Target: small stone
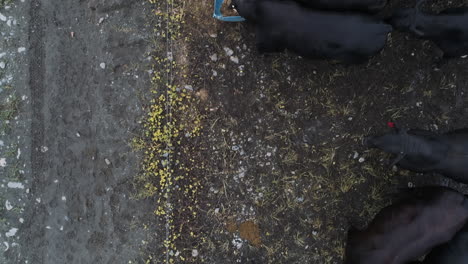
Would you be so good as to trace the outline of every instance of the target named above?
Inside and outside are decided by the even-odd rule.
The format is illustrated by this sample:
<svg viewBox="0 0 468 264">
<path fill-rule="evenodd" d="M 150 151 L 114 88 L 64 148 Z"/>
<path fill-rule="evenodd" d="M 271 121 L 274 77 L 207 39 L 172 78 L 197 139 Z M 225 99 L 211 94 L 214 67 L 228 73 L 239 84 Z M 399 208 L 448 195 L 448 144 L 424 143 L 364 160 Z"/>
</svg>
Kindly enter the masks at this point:
<svg viewBox="0 0 468 264">
<path fill-rule="evenodd" d="M 5 207 L 8 211 L 12 209 L 13 207 L 9 201 L 7 200 L 6 199 L 5 206 Z"/>
<path fill-rule="evenodd" d="M 0 167 L 6 167 L 7 164 L 6 159 L 7 158 L 0 158 Z"/>
<path fill-rule="evenodd" d="M 220 210 L 220 208 L 215 208 L 215 213 L 218 214 Z"/>
<path fill-rule="evenodd" d="M 210 56 L 210 59 L 213 61 L 217 61 L 218 59 L 217 54 L 214 54 Z"/>
<path fill-rule="evenodd" d="M 355 151 L 353 157 L 353 159 L 357 159 L 359 157 L 359 153 Z"/>
<path fill-rule="evenodd" d="M 20 182 L 8 182 L 7 186 L 9 187 L 7 188 L 18 189 L 24 189 L 24 185 Z"/>
<path fill-rule="evenodd" d="M 6 21 L 7 19 L 6 15 L 5 17 L 1 12 L 0 14 L 0 20 L 2 21 Z"/>
<path fill-rule="evenodd" d="M 239 63 L 239 61 L 238 57 L 234 56 L 231 56 L 230 59 L 231 61 L 237 64 Z"/>
<path fill-rule="evenodd" d="M 5 235 L 7 236 L 5 237 L 10 237 L 15 236 L 15 235 L 18 230 L 18 228 L 11 228 Z"/>
<path fill-rule="evenodd" d="M 106 64 L 103 62 L 101 63 L 100 64 L 100 68 L 105 69 L 106 68 Z"/>
<path fill-rule="evenodd" d="M 81 137 L 80 133 L 78 131 L 76 134 L 77 137 Z"/>
<path fill-rule="evenodd" d="M 22 223 L 24 223 L 24 219 L 23 218 L 19 218 L 19 222 Z"/>
<path fill-rule="evenodd" d="M 359 158 L 358 162 L 359 161 L 361 163 L 362 163 L 366 160 L 364 159 L 366 158 L 363 157 Z"/>
<path fill-rule="evenodd" d="M 61 199 L 63 200 L 61 201 L 66 201 L 66 197 L 64 196 L 63 195 Z"/>
<path fill-rule="evenodd" d="M 234 53 L 235 52 L 231 49 L 227 47 L 225 47 L 223 48 L 227 56 L 232 56 Z"/>
<path fill-rule="evenodd" d="M 48 151 L 48 147 L 44 146 L 41 146 L 40 150 L 43 154 L 44 153 Z"/>
<path fill-rule="evenodd" d="M 464 59 L 467 58 L 468 56 L 468 55 L 464 55 L 460 57 Z"/>
<path fill-rule="evenodd" d="M 20 53 L 26 51 L 26 48 L 25 47 L 21 47 L 19 48 L 18 49 L 19 54 Z"/>
<path fill-rule="evenodd" d="M 1 69 L 5 69 L 6 65 L 6 63 L 2 61 L 0 63 L 0 67 Z"/>
<path fill-rule="evenodd" d="M 106 164 L 109 165 L 111 164 L 110 160 L 106 158 L 105 161 Z"/>
<path fill-rule="evenodd" d="M 197 249 L 193 249 L 192 252 L 192 257 L 197 257 L 199 253 Z"/>
</svg>

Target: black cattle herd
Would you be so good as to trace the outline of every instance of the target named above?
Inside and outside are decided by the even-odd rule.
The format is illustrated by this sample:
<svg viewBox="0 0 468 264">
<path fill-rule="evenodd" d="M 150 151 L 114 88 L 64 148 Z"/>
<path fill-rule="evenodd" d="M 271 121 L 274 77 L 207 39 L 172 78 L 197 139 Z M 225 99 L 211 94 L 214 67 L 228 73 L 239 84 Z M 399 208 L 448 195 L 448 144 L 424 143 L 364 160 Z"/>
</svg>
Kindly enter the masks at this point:
<svg viewBox="0 0 468 264">
<path fill-rule="evenodd" d="M 287 49 L 307 58 L 318 59 L 333 59 L 342 61 L 349 64 L 365 62 L 369 58 L 379 53 L 386 44 L 388 34 L 394 29 L 410 33 L 420 38 L 433 41 L 443 52 L 443 58 L 464 57 L 468 56 L 468 7 L 449 8 L 437 14 L 431 14 L 420 11 L 424 0 L 420 0 L 414 8 L 400 8 L 391 16 L 383 20 L 371 15 L 385 8 L 387 0 L 232 0 L 233 7 L 237 10 L 240 15 L 256 25 L 256 45 L 260 53 L 275 52 L 280 52 Z"/>
<path fill-rule="evenodd" d="M 233 6 L 239 14 L 255 25 L 257 50 L 262 53 L 280 52 L 286 49 L 306 58 L 339 60 L 348 64 L 364 62 L 381 51 L 386 44 L 388 34 L 394 29 L 412 34 L 420 38 L 432 41 L 442 50 L 444 59 L 456 57 L 465 58 L 468 54 L 468 7 L 450 8 L 438 13 L 431 13 L 420 11 L 424 0 L 419 0 L 413 8 L 399 8 L 387 19 L 379 19 L 373 14 L 383 9 L 387 5 L 387 0 L 232 0 Z M 409 189 L 402 191 L 400 200 L 381 210 L 364 230 L 349 229 L 344 259 L 345 264 L 468 264 L 468 197 L 454 190 L 438 186 Z M 443 134 L 438 134 L 424 130 L 407 130 L 394 127 L 392 132 L 381 136 L 371 136 L 364 139 L 364 144 L 370 148 L 377 148 L 396 156 L 392 164 L 415 172 L 424 173 L 435 172 L 468 185 L 468 129 L 462 129 Z"/>
</svg>

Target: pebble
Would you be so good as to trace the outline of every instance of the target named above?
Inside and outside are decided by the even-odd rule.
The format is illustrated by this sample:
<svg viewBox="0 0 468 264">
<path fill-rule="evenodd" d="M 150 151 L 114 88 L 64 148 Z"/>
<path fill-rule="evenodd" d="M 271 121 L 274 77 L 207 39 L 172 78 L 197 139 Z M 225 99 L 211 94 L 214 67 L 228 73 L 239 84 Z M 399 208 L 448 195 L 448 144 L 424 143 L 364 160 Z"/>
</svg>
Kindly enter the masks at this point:
<svg viewBox="0 0 468 264">
<path fill-rule="evenodd" d="M 358 162 L 359 161 L 361 163 L 362 163 L 366 160 L 364 159 L 366 158 L 363 157 L 359 158 Z"/>
<path fill-rule="evenodd" d="M 232 56 L 234 53 L 235 52 L 231 49 L 227 47 L 225 47 L 223 48 L 227 56 Z"/>
<path fill-rule="evenodd" d="M 19 48 L 18 49 L 19 54 L 20 53 L 26 51 L 26 48 L 25 47 L 21 47 Z"/>
<path fill-rule="evenodd" d="M 24 223 L 24 219 L 23 218 L 19 218 L 19 222 L 22 223 Z"/>
<path fill-rule="evenodd" d="M 7 186 L 10 188 L 17 189 L 24 189 L 24 185 L 22 183 L 18 182 L 8 182 Z"/>
<path fill-rule="evenodd" d="M 7 158 L 0 158 L 0 167 L 6 167 L 7 164 L 6 159 Z"/>
<path fill-rule="evenodd" d="M 15 236 L 15 235 L 18 230 L 18 228 L 11 228 L 5 235 L 7 236 L 5 237 L 10 237 Z"/>
<path fill-rule="evenodd" d="M 234 238 L 232 241 L 232 243 L 239 251 L 240 247 L 241 249 L 243 245 L 243 241 L 239 238 Z"/>
<path fill-rule="evenodd" d="M 6 21 L 7 19 L 6 15 L 5 17 L 1 12 L 0 14 L 0 20 L 2 21 Z"/>
<path fill-rule="evenodd" d="M 106 64 L 104 63 L 100 63 L 100 67 L 103 69 L 107 68 L 106 67 Z"/>
<path fill-rule="evenodd" d="M 6 65 L 5 62 L 1 61 L 0 63 L 0 67 L 1 69 L 5 69 Z"/>
<path fill-rule="evenodd" d="M 217 59 L 217 54 L 214 54 L 210 56 L 210 59 L 213 61 L 217 61 L 218 57 Z"/>
<path fill-rule="evenodd" d="M 4 57 L 6 54 L 5 52 L 1 53 L 0 54 L 0 58 Z"/>
<path fill-rule="evenodd" d="M 105 161 L 106 164 L 109 165 L 111 164 L 110 160 L 106 158 Z"/>
<path fill-rule="evenodd" d="M 230 59 L 231 61 L 237 64 L 239 63 L 239 61 L 238 57 L 234 56 L 231 56 Z"/>
<path fill-rule="evenodd" d="M 12 209 L 13 207 L 9 201 L 7 200 L 6 199 L 5 206 L 8 211 Z"/>
<path fill-rule="evenodd" d="M 192 252 L 192 257 L 197 257 L 199 253 L 197 249 L 193 249 Z"/>
<path fill-rule="evenodd" d="M 358 152 L 354 152 L 353 159 L 357 159 L 359 157 L 359 153 Z"/>
<path fill-rule="evenodd" d="M 40 150 L 43 154 L 44 153 L 48 151 L 48 147 L 44 146 L 41 146 Z"/>
</svg>

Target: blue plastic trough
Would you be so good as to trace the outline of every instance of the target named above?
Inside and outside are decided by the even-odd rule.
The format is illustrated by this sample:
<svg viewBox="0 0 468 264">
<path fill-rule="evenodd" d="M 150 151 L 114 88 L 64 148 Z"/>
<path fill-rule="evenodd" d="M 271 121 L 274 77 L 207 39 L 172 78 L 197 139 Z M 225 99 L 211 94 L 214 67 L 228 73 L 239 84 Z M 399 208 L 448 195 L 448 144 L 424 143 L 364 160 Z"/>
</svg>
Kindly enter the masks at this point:
<svg viewBox="0 0 468 264">
<path fill-rule="evenodd" d="M 225 0 L 215 0 L 214 3 L 214 12 L 213 17 L 219 20 L 227 22 L 241 22 L 246 20 L 243 17 L 239 16 L 223 16 L 221 12 L 221 8 L 223 3 Z"/>
</svg>

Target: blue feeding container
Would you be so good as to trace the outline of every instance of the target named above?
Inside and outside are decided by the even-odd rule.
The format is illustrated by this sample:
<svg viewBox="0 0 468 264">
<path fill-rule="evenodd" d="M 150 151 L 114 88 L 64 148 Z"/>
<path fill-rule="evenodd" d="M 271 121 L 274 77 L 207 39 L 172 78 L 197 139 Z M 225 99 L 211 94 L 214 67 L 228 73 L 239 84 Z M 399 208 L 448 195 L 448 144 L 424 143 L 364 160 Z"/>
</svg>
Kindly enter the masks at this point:
<svg viewBox="0 0 468 264">
<path fill-rule="evenodd" d="M 214 12 L 213 17 L 219 20 L 227 22 L 241 22 L 246 20 L 243 17 L 239 16 L 223 16 L 221 12 L 221 8 L 223 3 L 225 0 L 215 0 L 214 3 Z"/>
</svg>

